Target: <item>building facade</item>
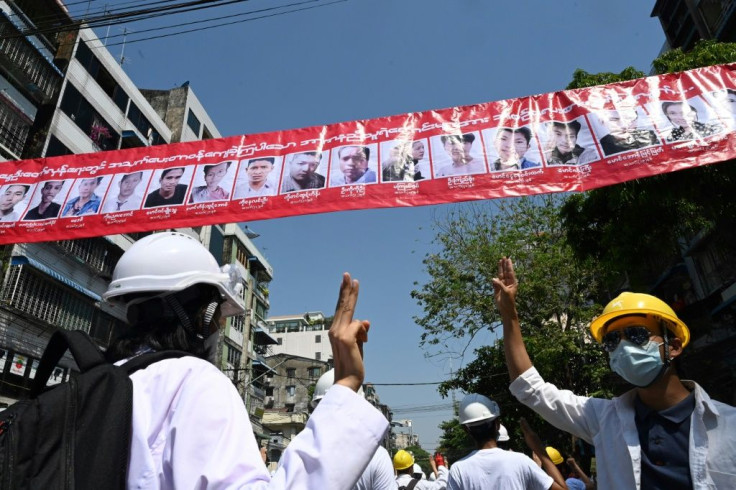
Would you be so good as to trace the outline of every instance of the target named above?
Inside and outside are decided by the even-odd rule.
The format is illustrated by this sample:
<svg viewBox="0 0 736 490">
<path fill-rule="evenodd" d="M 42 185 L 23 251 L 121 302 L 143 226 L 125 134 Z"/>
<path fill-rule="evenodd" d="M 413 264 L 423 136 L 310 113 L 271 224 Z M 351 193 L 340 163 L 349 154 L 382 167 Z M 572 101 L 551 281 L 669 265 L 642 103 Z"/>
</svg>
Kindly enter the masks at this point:
<svg viewBox="0 0 736 490">
<path fill-rule="evenodd" d="M 270 370 L 265 377 L 265 410 L 263 418 L 263 427 L 271 433 L 267 443 L 267 450 L 270 460 L 277 461 L 288 443 L 305 427 L 311 408 L 311 402 L 316 383 L 320 376 L 332 367 L 328 362 L 286 353 L 278 353 L 265 358 Z"/>
<path fill-rule="evenodd" d="M 277 345 L 272 346 L 274 354 L 286 353 L 297 356 L 314 359 L 318 361 L 329 361 L 332 357 L 331 345 L 327 336 L 331 322 L 331 318 L 326 318 L 322 312 L 318 311 L 295 315 L 273 316 L 268 318 L 266 323 L 270 333 L 277 341 Z"/>
<path fill-rule="evenodd" d="M 676 48 L 681 48 L 686 51 L 690 50 L 699 39 L 714 39 L 729 42 L 736 42 L 736 3 L 732 0 L 657 0 L 650 16 L 659 18 L 667 40 L 663 51 Z"/>
<path fill-rule="evenodd" d="M 255 433 L 265 437 L 261 421 L 264 411 L 264 402 L 266 398 L 266 375 L 270 370 L 263 356 L 270 354 L 270 346 L 276 344 L 276 340 L 270 335 L 265 327 L 265 321 L 270 305 L 267 294 L 269 282 L 273 279 L 273 268 L 250 239 L 247 232 L 237 223 L 207 227 L 200 230 L 200 238 L 222 265 L 232 263 L 241 267 L 244 279 L 243 297 L 247 314 L 226 319 L 225 326 L 218 349 L 218 367 L 230 377 L 243 398 L 253 426 Z"/>
<path fill-rule="evenodd" d="M 62 3 L 54 0 L 0 1 L 0 70 L 0 156 L 1 160 L 73 154 L 147 146 L 222 136 L 188 84 L 172 90 L 139 90 L 91 30 L 74 26 Z M 118 258 L 145 232 L 95 238 L 3 246 L 0 250 L 0 409 L 27 395 L 35 374 L 36 365 L 52 333 L 57 329 L 83 329 L 104 347 L 124 328 L 125 312 L 101 301 Z M 272 276 L 272 268 L 237 225 L 225 225 L 213 230 L 209 227 L 179 230 L 199 238 L 222 262 L 236 261 L 244 268 L 246 280 L 244 295 L 249 314 L 228 320 L 221 351 L 222 365 L 239 385 L 255 427 L 259 428 L 265 389 L 253 370 L 265 373 L 265 363 L 258 360 L 275 340 L 269 337 L 264 323 L 268 309 L 267 286 Z M 51 383 L 64 381 L 71 375 L 72 359 L 64 358 L 55 372 Z M 33 29 L 55 28 L 42 34 L 33 34 Z M 71 178 L 64 185 L 74 185 Z"/>
</svg>

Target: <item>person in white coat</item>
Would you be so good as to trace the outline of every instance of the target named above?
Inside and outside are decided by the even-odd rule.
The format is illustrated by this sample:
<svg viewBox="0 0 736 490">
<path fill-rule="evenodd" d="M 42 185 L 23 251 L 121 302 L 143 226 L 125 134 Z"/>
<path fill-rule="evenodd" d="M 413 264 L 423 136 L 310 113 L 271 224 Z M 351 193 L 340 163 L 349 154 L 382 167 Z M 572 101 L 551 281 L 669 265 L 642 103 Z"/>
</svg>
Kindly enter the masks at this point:
<svg viewBox="0 0 736 490">
<path fill-rule="evenodd" d="M 387 450 L 382 446 L 378 446 L 371 460 L 353 488 L 353 490 L 397 490 L 391 458 Z M 334 385 L 335 373 L 335 369 L 330 369 L 321 376 L 316 383 L 311 404 L 312 408 L 316 409 L 320 402 L 325 396 L 329 389 Z M 362 388 L 358 389 L 358 395 L 364 396 Z"/>
<path fill-rule="evenodd" d="M 502 318 L 506 359 L 511 382 L 509 391 L 523 404 L 531 408 L 551 424 L 595 446 L 597 489 L 651 489 L 655 488 L 736 489 L 736 408 L 711 399 L 697 383 L 681 379 L 675 368 L 676 361 L 690 340 L 690 330 L 666 302 L 648 294 L 625 292 L 613 299 L 590 325 L 590 333 L 608 354 L 611 369 L 632 385 L 633 389 L 611 400 L 577 395 L 545 381 L 534 367 L 525 346 L 516 305 L 518 283 L 511 258 L 501 258 L 498 263 L 498 276 L 493 279 L 495 301 Z"/>
<path fill-rule="evenodd" d="M 343 276 L 335 317 L 329 333 L 334 357 L 336 384 L 326 395 L 304 429 L 287 448 L 273 477 L 265 467 L 243 402 L 230 380 L 207 360 L 215 349 L 221 317 L 244 314 L 242 269 L 236 265 L 219 266 L 207 249 L 191 236 L 173 231 L 150 235 L 134 243 L 118 262 L 104 299 L 127 310 L 130 332 L 113 343 L 107 353 L 112 361 L 121 362 L 143 352 L 170 350 L 186 351 L 189 356 L 157 362 L 131 375 L 133 386 L 132 438 L 127 479 L 128 488 L 159 489 L 305 489 L 322 488 L 350 490 L 368 464 L 389 425 L 384 416 L 355 393 L 365 379 L 361 344 L 367 340 L 369 321 L 352 320 L 358 293 L 358 283 L 347 274 Z"/>
</svg>

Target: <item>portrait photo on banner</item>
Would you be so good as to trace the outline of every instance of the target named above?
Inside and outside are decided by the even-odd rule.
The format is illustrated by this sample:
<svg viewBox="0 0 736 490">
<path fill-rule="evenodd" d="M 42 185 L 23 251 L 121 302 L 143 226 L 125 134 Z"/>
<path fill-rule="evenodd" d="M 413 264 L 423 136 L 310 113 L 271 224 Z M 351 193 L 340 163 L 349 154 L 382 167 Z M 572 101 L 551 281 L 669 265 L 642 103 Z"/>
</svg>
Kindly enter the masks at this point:
<svg viewBox="0 0 736 490">
<path fill-rule="evenodd" d="M 720 121 L 728 131 L 732 131 L 736 130 L 736 88 L 724 88 L 705 93 L 703 96 L 710 106 L 716 113 Z"/>
<path fill-rule="evenodd" d="M 642 107 L 637 106 L 634 99 L 626 100 L 614 104 L 616 108 L 596 111 L 588 116 L 594 135 L 598 140 L 605 157 L 663 144 L 655 129 L 653 120 Z"/>
<path fill-rule="evenodd" d="M 539 125 L 538 135 L 543 152 L 544 163 L 548 166 L 571 165 L 579 165 L 588 164 L 599 160 L 600 156 L 593 138 L 592 133 L 584 117 L 582 116 L 568 121 L 558 120 L 543 122 Z"/>
<path fill-rule="evenodd" d="M 285 168 L 283 172 L 281 186 L 281 193 L 286 193 L 305 190 L 321 189 L 326 186 L 326 178 L 329 165 L 329 151 L 308 150 L 286 155 L 285 162 Z"/>
<path fill-rule="evenodd" d="M 229 160 L 215 163 L 198 165 L 195 171 L 193 184 L 188 203 L 194 203 L 230 200 L 235 177 L 236 168 L 235 161 Z"/>
<path fill-rule="evenodd" d="M 79 178 L 74 181 L 67 200 L 62 209 L 61 218 L 68 218 L 98 214 L 101 208 L 102 198 L 105 194 L 109 186 L 111 180 L 111 176 L 100 176 Z"/>
<path fill-rule="evenodd" d="M 0 222 L 14 222 L 19 220 L 21 215 L 23 215 L 28 207 L 32 195 L 36 186 L 35 184 L 19 183 L 11 183 L 0 186 Z"/>
<path fill-rule="evenodd" d="M 491 129 L 482 130 L 491 172 L 520 171 L 542 167 L 542 159 L 541 150 L 535 134 L 530 125 L 515 126 L 510 124 Z"/>
<path fill-rule="evenodd" d="M 435 178 L 488 173 L 485 161 L 483 148 L 479 131 L 472 132 L 456 132 L 435 136 L 430 139 L 432 163 Z"/>
<path fill-rule="evenodd" d="M 266 196 L 273 196 L 278 194 L 278 184 L 284 158 L 280 156 L 262 156 L 241 160 L 239 163 L 237 171 L 237 178 L 233 195 L 233 199 L 243 199 Z"/>
<path fill-rule="evenodd" d="M 55 219 L 60 216 L 62 205 L 66 200 L 72 188 L 75 179 L 58 180 L 48 180 L 40 182 L 36 187 L 30 202 L 30 206 L 23 217 L 23 221 L 29 221 Z"/>
<path fill-rule="evenodd" d="M 196 165 L 190 165 L 188 166 L 174 166 L 155 171 L 153 177 L 150 182 L 144 203 L 144 208 L 150 208 L 166 206 L 174 206 L 184 204 L 189 190 Z"/>
<path fill-rule="evenodd" d="M 114 175 L 109 189 L 102 207 L 101 213 L 132 211 L 140 209 L 143 202 L 144 192 L 150 181 L 153 171 L 151 170 L 141 170 L 137 171 Z"/>
<path fill-rule="evenodd" d="M 400 139 L 383 142 L 379 145 L 380 155 L 380 168 L 379 175 L 381 182 L 411 182 L 431 179 L 432 175 L 430 167 L 428 145 L 428 140 L 424 138 L 412 139 Z"/>
<path fill-rule="evenodd" d="M 666 143 L 674 143 L 682 141 L 701 140 L 725 135 L 726 127 L 720 120 L 716 112 L 699 95 L 685 100 L 661 100 L 647 104 L 647 108 Z"/>
<path fill-rule="evenodd" d="M 330 170 L 329 187 L 336 187 L 348 185 L 373 184 L 378 182 L 377 170 L 378 166 L 377 160 L 378 156 L 377 151 L 379 145 L 373 144 L 365 145 L 347 145 L 334 148 L 331 151 L 331 160 Z"/>
</svg>

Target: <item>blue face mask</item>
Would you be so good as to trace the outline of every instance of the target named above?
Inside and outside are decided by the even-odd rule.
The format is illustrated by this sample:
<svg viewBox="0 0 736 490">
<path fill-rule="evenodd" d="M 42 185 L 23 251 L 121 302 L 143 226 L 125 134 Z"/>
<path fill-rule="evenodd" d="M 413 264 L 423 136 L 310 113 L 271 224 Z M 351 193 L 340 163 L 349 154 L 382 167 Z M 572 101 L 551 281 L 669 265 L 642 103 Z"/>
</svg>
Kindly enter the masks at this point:
<svg viewBox="0 0 736 490">
<path fill-rule="evenodd" d="M 659 346 L 664 344 L 650 341 L 642 346 L 637 345 L 627 340 L 621 340 L 616 349 L 610 354 L 609 363 L 611 369 L 627 381 L 637 387 L 645 387 L 651 384 L 665 371 L 666 367 L 660 355 Z"/>
</svg>

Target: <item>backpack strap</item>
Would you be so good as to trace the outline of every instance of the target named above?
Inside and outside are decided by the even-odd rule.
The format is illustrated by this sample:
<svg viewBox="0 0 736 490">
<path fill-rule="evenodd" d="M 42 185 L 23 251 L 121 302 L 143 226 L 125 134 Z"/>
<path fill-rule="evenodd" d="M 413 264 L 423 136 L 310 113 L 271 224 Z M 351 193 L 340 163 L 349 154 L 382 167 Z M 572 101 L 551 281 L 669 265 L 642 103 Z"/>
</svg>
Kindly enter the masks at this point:
<svg viewBox="0 0 736 490">
<path fill-rule="evenodd" d="M 170 350 L 166 350 L 164 351 L 143 353 L 132 358 L 119 367 L 123 368 L 129 376 L 138 370 L 143 369 L 152 364 L 166 359 L 179 358 L 187 356 L 192 356 L 192 354 L 184 351 Z"/>
<path fill-rule="evenodd" d="M 66 352 L 70 351 L 81 372 L 85 372 L 97 366 L 107 362 L 103 354 L 97 345 L 86 332 L 79 330 L 72 331 L 62 330 L 57 330 L 51 337 L 39 363 L 30 395 L 33 399 L 44 390 L 53 370 Z"/>
<path fill-rule="evenodd" d="M 412 478 L 409 484 L 405 486 L 399 487 L 399 490 L 414 490 L 415 486 L 419 483 L 419 479 L 415 478 Z"/>
</svg>

